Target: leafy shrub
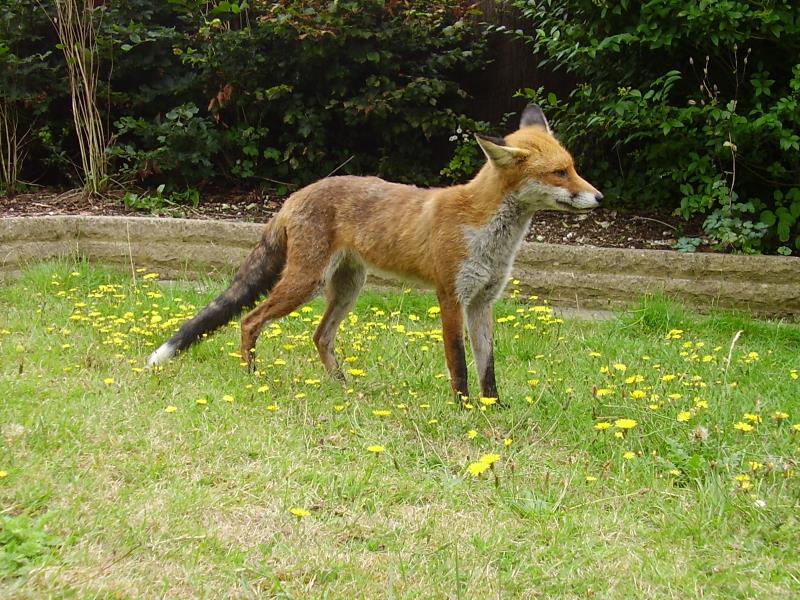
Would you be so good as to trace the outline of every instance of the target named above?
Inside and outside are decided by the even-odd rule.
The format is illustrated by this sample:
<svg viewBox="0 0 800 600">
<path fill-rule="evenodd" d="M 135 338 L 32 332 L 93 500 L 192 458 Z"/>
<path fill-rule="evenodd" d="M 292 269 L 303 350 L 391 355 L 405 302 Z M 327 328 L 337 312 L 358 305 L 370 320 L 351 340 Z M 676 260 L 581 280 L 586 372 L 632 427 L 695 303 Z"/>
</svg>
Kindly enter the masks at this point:
<svg viewBox="0 0 800 600">
<path fill-rule="evenodd" d="M 644 3 L 595 0 L 512 0 L 536 28 L 529 40 L 550 68 L 566 70 L 578 80 L 569 99 L 563 103 L 543 90 L 525 89 L 527 97 L 553 105 L 561 136 L 582 156 L 584 167 L 612 202 L 673 208 L 684 217 L 705 215 L 704 229 L 723 248 L 749 252 L 791 247 L 800 251 L 800 63 L 795 52 L 800 45 L 800 20 L 793 0 L 698 2 L 659 0 Z"/>
<path fill-rule="evenodd" d="M 468 94 L 461 83 L 466 75 L 488 65 L 485 37 L 472 2 L 465 0 L 368 0 L 364 1 L 288 0 L 282 2 L 174 0 L 130 0 L 95 4 L 102 13 L 100 42 L 103 110 L 114 134 L 108 151 L 118 180 L 124 184 L 141 182 L 174 190 L 212 184 L 274 185 L 282 191 L 332 172 L 374 173 L 395 179 L 425 183 L 437 183 L 453 149 L 448 139 L 459 125 L 466 131 L 481 126 L 467 116 Z M 0 106 L 11 105 L 20 117 L 20 130 L 28 133 L 23 179 L 54 185 L 76 182 L 77 148 L 62 57 L 52 25 L 38 0 L 0 1 Z"/>
<path fill-rule="evenodd" d="M 396 179 L 427 183 L 435 182 L 450 150 L 447 139 L 458 126 L 475 127 L 475 123 L 464 115 L 467 94 L 460 84 L 464 74 L 484 66 L 484 42 L 472 16 L 470 3 L 462 0 L 330 2 L 301 0 L 273 3 L 204 2 L 183 0 L 156 8 L 138 18 L 128 9 L 126 22 L 119 7 L 113 30 L 119 64 L 112 84 L 118 101 L 128 105 L 117 120 L 117 142 L 112 151 L 126 176 L 159 180 L 175 185 L 217 181 L 301 183 L 322 177 L 346 164 L 340 172 L 375 173 Z M 155 3 L 139 0 L 130 7 L 135 10 Z"/>
<path fill-rule="evenodd" d="M 72 173 L 71 164 L 64 150 L 71 131 L 71 123 L 62 57 L 53 51 L 55 44 L 52 26 L 36 0 L 0 0 L 0 141 L 0 163 L 5 167 L 1 170 L 0 189 L 13 194 L 27 182 L 39 180 L 44 175 L 62 183 L 63 173 Z"/>
</svg>

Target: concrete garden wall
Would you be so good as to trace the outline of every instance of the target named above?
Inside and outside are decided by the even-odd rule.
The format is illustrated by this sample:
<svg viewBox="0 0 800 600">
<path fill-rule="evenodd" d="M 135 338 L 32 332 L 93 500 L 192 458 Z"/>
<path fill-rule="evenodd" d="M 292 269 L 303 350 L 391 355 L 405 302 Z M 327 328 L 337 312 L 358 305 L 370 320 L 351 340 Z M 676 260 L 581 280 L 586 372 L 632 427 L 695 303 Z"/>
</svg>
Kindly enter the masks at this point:
<svg viewBox="0 0 800 600">
<path fill-rule="evenodd" d="M 668 251 L 616 249 L 524 243 L 516 261 L 514 274 L 526 292 L 538 294 L 558 306 L 586 309 L 618 308 L 628 306 L 644 293 L 658 291 L 701 310 L 715 306 L 750 310 L 756 313 L 800 317 L 800 259 L 792 257 L 741 256 L 708 254 L 684 254 Z M 83 256 L 94 262 L 113 265 L 143 267 L 156 271 L 164 278 L 192 278 L 204 273 L 230 274 L 258 239 L 263 225 L 221 221 L 124 217 L 54 216 L 0 219 L 0 281 L 16 276 L 25 265 L 56 257 Z"/>
</svg>

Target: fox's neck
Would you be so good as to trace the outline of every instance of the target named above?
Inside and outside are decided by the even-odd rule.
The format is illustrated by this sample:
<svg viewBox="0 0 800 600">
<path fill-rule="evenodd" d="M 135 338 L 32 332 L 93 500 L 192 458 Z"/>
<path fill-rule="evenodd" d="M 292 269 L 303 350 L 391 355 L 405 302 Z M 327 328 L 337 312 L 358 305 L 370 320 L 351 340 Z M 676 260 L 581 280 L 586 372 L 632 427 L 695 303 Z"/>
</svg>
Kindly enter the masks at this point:
<svg viewBox="0 0 800 600">
<path fill-rule="evenodd" d="M 475 220 L 480 224 L 478 228 L 484 230 L 486 237 L 496 238 L 498 242 L 504 238 L 518 238 L 518 234 L 526 228 L 535 209 L 528 202 L 524 202 L 515 192 L 513 185 L 499 176 L 496 170 L 486 166 L 478 173 L 474 179 L 465 185 L 465 192 L 471 200 Z"/>
</svg>

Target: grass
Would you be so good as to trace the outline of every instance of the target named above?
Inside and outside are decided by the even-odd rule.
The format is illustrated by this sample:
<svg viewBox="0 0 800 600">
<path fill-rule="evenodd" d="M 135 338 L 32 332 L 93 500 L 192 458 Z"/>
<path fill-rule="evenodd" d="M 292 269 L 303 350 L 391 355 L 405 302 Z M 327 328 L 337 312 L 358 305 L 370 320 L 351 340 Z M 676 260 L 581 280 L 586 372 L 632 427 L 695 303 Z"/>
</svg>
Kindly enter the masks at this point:
<svg viewBox="0 0 800 600">
<path fill-rule="evenodd" d="M 466 410 L 450 402 L 433 296 L 413 293 L 365 293 L 338 340 L 350 379 L 345 388 L 325 376 L 309 337 L 322 306 L 316 302 L 267 329 L 258 344 L 259 374 L 249 375 L 239 366 L 237 326 L 231 325 L 154 373 L 141 369 L 146 355 L 223 286 L 218 282 L 179 286 L 161 285 L 152 274 L 127 275 L 77 263 L 40 264 L 0 292 L 0 595 L 5 598 L 281 597 L 465 598 L 512 597 L 673 598 L 796 597 L 800 590 L 798 446 L 800 442 L 800 327 L 723 313 L 701 317 L 659 299 L 644 300 L 638 309 L 607 322 L 560 321 L 543 301 L 513 293 L 495 308 L 497 372 L 507 409 L 476 398 Z"/>
</svg>

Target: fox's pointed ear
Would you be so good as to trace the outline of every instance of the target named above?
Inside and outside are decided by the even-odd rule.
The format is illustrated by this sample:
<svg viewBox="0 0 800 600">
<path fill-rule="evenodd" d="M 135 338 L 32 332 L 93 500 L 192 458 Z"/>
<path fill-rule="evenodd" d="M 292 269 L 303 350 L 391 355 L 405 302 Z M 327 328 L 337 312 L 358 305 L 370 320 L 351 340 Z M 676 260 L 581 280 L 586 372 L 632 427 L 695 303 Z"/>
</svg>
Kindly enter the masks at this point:
<svg viewBox="0 0 800 600">
<path fill-rule="evenodd" d="M 520 122 L 520 129 L 527 127 L 539 127 L 545 129 L 548 133 L 552 133 L 548 122 L 540 106 L 533 104 L 529 104 L 524 110 Z"/>
<path fill-rule="evenodd" d="M 523 149 L 506 145 L 505 140 L 498 138 L 483 136 L 476 133 L 475 136 L 477 142 L 489 160 L 493 163 L 499 166 L 505 166 L 513 163 L 519 159 L 528 156 L 529 152 Z"/>
</svg>

